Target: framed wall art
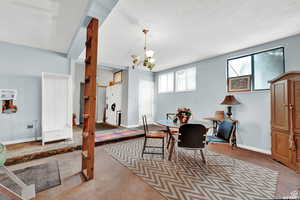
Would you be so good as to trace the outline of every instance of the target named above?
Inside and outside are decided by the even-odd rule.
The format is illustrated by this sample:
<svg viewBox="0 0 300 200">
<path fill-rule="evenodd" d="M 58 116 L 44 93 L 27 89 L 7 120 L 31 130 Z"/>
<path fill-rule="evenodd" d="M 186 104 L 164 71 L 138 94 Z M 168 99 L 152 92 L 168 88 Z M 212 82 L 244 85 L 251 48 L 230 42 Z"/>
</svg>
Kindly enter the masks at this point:
<svg viewBox="0 0 300 200">
<path fill-rule="evenodd" d="M 121 83 L 122 81 L 122 71 L 117 71 L 119 72 L 115 72 L 113 76 L 114 83 Z"/>
</svg>

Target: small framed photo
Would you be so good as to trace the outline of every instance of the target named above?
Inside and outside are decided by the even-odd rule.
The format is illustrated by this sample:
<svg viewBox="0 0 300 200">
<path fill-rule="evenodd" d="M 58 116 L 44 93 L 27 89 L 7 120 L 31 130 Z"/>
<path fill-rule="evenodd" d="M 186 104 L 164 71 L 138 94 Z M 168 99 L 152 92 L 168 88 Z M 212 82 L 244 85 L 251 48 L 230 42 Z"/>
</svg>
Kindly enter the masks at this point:
<svg viewBox="0 0 300 200">
<path fill-rule="evenodd" d="M 115 72 L 113 76 L 114 83 L 121 83 L 122 81 L 122 71 L 117 71 L 119 72 Z"/>
<path fill-rule="evenodd" d="M 228 92 L 240 92 L 251 91 L 251 75 L 245 75 L 247 76 L 243 76 L 228 78 Z"/>
</svg>

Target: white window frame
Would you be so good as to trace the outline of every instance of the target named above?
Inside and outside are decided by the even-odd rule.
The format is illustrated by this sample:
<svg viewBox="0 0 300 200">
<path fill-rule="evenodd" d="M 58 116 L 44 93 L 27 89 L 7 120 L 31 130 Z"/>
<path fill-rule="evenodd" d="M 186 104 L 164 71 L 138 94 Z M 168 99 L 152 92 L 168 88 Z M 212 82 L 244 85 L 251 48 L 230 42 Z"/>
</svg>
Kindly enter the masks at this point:
<svg viewBox="0 0 300 200">
<path fill-rule="evenodd" d="M 175 72 L 175 92 L 188 92 L 195 91 L 197 87 L 197 68 L 195 67 L 190 67 L 188 68 L 179 70 Z M 188 86 L 187 80 L 188 82 L 187 76 L 187 72 L 186 75 L 185 79 L 186 89 L 182 90 L 178 90 L 178 82 L 177 73 L 184 71 L 192 70 L 190 69 L 195 70 L 195 75 L 194 73 L 195 79 L 194 78 L 195 82 L 195 87 L 192 89 L 187 89 L 187 84 Z"/>
<path fill-rule="evenodd" d="M 157 85 L 158 89 L 158 93 L 161 94 L 166 93 L 170 93 L 174 92 L 174 81 L 175 77 L 174 76 L 174 72 L 169 72 L 167 73 L 159 74 L 158 79 L 158 87 Z M 170 91 L 169 90 L 165 91 L 160 91 L 161 77 L 163 76 L 167 76 L 167 79 L 169 75 L 171 75 L 173 80 L 172 79 L 172 84 L 171 88 L 172 87 Z M 167 81 L 168 83 L 168 80 Z"/>
</svg>

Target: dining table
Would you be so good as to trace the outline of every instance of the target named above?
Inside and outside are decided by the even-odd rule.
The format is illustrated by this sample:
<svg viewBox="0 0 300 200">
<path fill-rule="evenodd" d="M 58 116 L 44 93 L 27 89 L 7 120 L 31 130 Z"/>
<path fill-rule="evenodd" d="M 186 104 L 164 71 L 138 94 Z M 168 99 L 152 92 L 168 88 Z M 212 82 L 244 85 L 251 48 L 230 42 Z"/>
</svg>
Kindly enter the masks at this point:
<svg viewBox="0 0 300 200">
<path fill-rule="evenodd" d="M 180 134 L 181 133 L 176 134 L 172 134 L 171 128 L 175 128 L 179 129 L 182 125 L 187 124 L 200 124 L 204 125 L 207 129 L 209 129 L 213 127 L 213 125 L 212 123 L 208 121 L 198 120 L 190 120 L 186 123 L 180 123 L 179 121 L 169 120 L 158 120 L 157 119 L 156 124 L 166 127 L 166 131 L 170 140 L 170 146 L 168 160 L 172 160 L 172 155 L 174 152 L 177 139 L 176 136 Z"/>
</svg>

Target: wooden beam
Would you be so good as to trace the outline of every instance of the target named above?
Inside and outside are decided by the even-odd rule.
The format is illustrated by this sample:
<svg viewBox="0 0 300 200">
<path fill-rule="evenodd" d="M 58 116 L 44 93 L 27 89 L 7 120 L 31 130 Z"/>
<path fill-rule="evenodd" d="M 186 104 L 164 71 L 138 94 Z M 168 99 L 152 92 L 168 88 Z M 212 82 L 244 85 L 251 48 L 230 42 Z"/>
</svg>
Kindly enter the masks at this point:
<svg viewBox="0 0 300 200">
<path fill-rule="evenodd" d="M 98 43 L 98 28 L 99 24 L 97 19 L 93 18 L 90 22 L 87 28 L 86 50 L 85 71 L 85 79 L 84 96 L 89 98 L 85 98 L 84 105 L 84 120 L 83 133 L 82 152 L 83 150 L 82 157 L 82 172 L 86 180 L 90 180 L 94 178 L 94 156 L 95 140 L 96 106 L 96 91 L 97 83 L 96 85 L 97 69 L 97 59 L 98 51 L 97 53 Z"/>
</svg>

